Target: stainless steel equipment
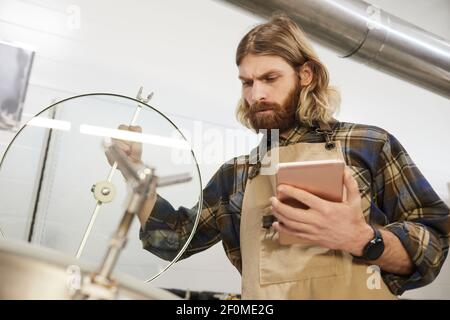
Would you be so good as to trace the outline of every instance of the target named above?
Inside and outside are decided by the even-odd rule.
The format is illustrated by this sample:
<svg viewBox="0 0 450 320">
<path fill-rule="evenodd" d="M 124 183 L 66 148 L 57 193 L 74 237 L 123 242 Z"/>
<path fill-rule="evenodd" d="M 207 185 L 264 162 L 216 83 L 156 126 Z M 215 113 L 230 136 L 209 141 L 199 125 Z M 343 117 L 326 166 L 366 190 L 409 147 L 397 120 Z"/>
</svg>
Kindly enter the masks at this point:
<svg viewBox="0 0 450 320">
<path fill-rule="evenodd" d="M 0 299 L 55 299 L 62 300 L 74 298 L 74 294 L 84 287 L 85 292 L 88 292 L 87 278 L 88 280 L 97 268 L 93 266 L 79 261 L 75 258 L 57 252 L 52 250 L 31 244 L 12 241 L 0 240 Z M 178 297 L 164 290 L 150 287 L 132 277 L 118 274 L 115 278 L 115 284 L 107 290 L 102 290 L 98 287 L 89 287 L 91 295 L 108 299 L 178 299 Z"/>
</svg>

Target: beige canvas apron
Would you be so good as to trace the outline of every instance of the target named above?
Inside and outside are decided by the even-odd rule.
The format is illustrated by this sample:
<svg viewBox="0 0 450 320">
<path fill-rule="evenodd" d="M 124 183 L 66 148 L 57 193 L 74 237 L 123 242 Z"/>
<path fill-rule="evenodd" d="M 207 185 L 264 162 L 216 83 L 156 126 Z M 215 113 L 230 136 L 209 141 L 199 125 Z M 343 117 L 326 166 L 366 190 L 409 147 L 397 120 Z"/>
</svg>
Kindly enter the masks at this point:
<svg viewBox="0 0 450 320">
<path fill-rule="evenodd" d="M 352 258 L 350 254 L 317 246 L 305 244 L 282 245 L 278 244 L 278 236 L 272 228 L 268 230 L 262 227 L 262 216 L 270 213 L 270 197 L 276 194 L 275 176 L 259 174 L 253 178 L 247 180 L 241 216 L 240 239 L 242 258 L 242 299 L 393 299 L 397 298 L 388 289 L 376 268 L 371 267 Z M 336 147 L 328 151 L 325 147 L 325 143 L 300 143 L 277 147 L 267 152 L 266 157 L 274 152 L 279 151 L 279 162 L 303 161 L 308 160 L 344 159 L 339 141 L 335 141 Z M 368 212 L 369 200 L 362 198 L 363 212 Z"/>
</svg>

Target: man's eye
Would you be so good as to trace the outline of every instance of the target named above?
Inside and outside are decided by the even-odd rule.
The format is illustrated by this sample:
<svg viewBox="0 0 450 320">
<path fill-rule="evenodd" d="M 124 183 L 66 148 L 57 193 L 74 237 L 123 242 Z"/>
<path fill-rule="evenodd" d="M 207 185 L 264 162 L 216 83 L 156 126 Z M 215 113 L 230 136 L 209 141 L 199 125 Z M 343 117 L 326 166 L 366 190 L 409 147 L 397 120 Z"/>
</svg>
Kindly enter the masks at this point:
<svg viewBox="0 0 450 320">
<path fill-rule="evenodd" d="M 247 87 L 251 85 L 253 83 L 249 82 L 242 82 L 242 85 L 245 87 Z"/>
<path fill-rule="evenodd" d="M 267 83 L 268 82 L 272 82 L 276 80 L 278 78 L 276 77 L 270 77 L 266 78 Z"/>
</svg>

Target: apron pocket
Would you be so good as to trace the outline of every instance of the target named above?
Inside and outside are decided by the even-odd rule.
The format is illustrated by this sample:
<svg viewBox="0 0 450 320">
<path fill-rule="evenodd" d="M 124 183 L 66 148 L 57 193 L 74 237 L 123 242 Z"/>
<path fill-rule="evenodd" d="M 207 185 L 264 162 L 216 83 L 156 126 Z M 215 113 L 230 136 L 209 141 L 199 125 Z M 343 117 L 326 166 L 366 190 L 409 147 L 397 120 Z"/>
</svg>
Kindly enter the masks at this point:
<svg viewBox="0 0 450 320">
<path fill-rule="evenodd" d="M 260 251 L 260 284 L 262 285 L 286 282 L 291 282 L 315 278 L 335 276 L 342 273 L 342 268 L 338 266 L 343 262 L 336 255 L 336 251 L 317 246 L 300 244 L 287 245 L 280 245 L 275 237 L 272 239 L 263 239 Z"/>
</svg>

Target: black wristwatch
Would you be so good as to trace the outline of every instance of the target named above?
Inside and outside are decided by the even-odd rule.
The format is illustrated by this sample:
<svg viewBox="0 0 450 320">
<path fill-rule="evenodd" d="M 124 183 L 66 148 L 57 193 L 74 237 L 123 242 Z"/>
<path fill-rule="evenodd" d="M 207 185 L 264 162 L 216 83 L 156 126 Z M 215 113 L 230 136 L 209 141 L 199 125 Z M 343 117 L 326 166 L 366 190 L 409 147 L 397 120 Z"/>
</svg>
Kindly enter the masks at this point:
<svg viewBox="0 0 450 320">
<path fill-rule="evenodd" d="M 371 261 L 378 259 L 383 254 L 385 247 L 383 239 L 380 231 L 372 226 L 373 225 L 370 225 L 374 232 L 374 238 L 368 242 L 365 246 L 363 250 L 363 255 L 359 257 L 355 256 L 357 258 L 366 260 Z"/>
</svg>

